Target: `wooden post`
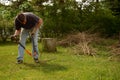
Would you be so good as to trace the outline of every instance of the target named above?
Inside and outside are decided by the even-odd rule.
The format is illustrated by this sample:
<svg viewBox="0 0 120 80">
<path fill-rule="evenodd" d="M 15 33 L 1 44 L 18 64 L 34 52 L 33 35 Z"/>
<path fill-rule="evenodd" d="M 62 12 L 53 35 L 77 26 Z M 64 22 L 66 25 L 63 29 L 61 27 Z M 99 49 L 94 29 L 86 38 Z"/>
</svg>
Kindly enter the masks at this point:
<svg viewBox="0 0 120 80">
<path fill-rule="evenodd" d="M 45 51 L 49 52 L 53 52 L 57 51 L 56 46 L 56 39 L 54 38 L 43 38 L 42 41 L 42 50 Z"/>
</svg>

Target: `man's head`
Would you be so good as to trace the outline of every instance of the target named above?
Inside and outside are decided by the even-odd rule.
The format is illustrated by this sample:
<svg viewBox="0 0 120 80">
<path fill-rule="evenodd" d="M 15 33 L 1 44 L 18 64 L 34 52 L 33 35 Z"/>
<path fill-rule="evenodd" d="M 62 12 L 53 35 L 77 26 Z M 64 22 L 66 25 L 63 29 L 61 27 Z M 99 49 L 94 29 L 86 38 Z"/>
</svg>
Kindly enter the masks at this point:
<svg viewBox="0 0 120 80">
<path fill-rule="evenodd" d="M 17 18 L 16 18 L 20 23 L 25 24 L 26 24 L 26 17 L 23 13 L 19 13 L 21 14 L 18 14 Z"/>
</svg>

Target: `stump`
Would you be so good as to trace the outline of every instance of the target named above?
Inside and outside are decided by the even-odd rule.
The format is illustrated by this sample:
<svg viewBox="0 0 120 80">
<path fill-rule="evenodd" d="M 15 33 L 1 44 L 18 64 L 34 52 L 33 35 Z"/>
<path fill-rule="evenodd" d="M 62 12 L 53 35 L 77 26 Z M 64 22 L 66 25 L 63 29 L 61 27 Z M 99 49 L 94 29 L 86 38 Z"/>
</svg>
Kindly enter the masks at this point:
<svg viewBox="0 0 120 80">
<path fill-rule="evenodd" d="M 42 50 L 45 51 L 49 52 L 53 52 L 57 51 L 56 46 L 56 39 L 54 38 L 43 38 L 42 41 Z"/>
</svg>

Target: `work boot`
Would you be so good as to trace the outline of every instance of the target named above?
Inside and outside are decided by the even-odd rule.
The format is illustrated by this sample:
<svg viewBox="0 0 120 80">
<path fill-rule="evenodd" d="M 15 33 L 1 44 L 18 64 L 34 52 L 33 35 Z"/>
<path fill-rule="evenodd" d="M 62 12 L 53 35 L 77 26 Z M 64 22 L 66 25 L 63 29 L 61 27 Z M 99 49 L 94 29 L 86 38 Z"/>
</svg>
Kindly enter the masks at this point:
<svg viewBox="0 0 120 80">
<path fill-rule="evenodd" d="M 35 63 L 39 63 L 39 62 L 38 58 L 34 58 Z"/>
<path fill-rule="evenodd" d="M 23 63 L 23 60 L 17 60 L 17 64 L 19 64 Z"/>
</svg>

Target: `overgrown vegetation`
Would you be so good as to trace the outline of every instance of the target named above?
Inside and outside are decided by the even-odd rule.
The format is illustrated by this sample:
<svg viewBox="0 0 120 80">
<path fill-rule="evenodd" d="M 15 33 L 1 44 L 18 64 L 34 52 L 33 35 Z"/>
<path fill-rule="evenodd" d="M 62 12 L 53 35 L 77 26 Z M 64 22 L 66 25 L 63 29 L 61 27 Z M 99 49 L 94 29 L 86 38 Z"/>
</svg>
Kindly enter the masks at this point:
<svg viewBox="0 0 120 80">
<path fill-rule="evenodd" d="M 20 12 L 32 12 L 36 14 L 44 20 L 44 24 L 42 28 L 42 37 L 57 37 L 62 36 L 67 33 L 79 31 L 81 32 L 88 31 L 91 33 L 99 32 L 100 33 L 104 36 L 109 37 L 114 35 L 118 35 L 119 31 L 120 20 L 119 11 L 119 0 L 115 0 L 111 1 L 107 0 L 100 1 L 98 0 L 94 1 L 94 0 L 90 2 L 89 0 L 83 0 L 80 2 L 78 2 L 74 0 L 33 0 L 29 1 L 25 0 L 19 0 L 15 1 L 12 1 L 12 5 L 6 5 L 0 4 L 0 10 L 2 11 L 0 14 L 0 38 L 4 38 L 1 36 L 5 35 L 4 36 L 8 35 L 6 33 L 10 34 L 11 35 L 13 33 L 14 21 L 16 15 Z M 5 41 L 5 38 L 1 40 Z M 2 33 L 5 32 L 5 34 Z M 7 36 L 6 38 L 8 38 Z M 47 3 L 48 2 L 50 3 Z M 46 3 L 48 4 L 45 4 Z M 11 30 L 8 30 L 9 29 Z"/>
<path fill-rule="evenodd" d="M 110 60 L 114 60 L 115 59 L 119 61 L 120 61 L 119 56 L 120 58 L 120 50 L 119 50 L 120 48 L 119 41 L 115 39 L 106 38 L 102 38 L 98 35 L 100 34 L 89 34 L 84 32 L 82 33 L 70 34 L 66 36 L 63 38 L 61 39 L 63 40 L 58 40 L 57 45 L 64 47 L 70 47 L 70 52 L 76 55 L 89 55 L 94 57 L 95 56 L 99 55 L 99 54 L 101 55 L 101 51 L 105 52 L 102 54 L 103 55 L 104 55 L 108 57 L 109 57 Z"/>
</svg>

